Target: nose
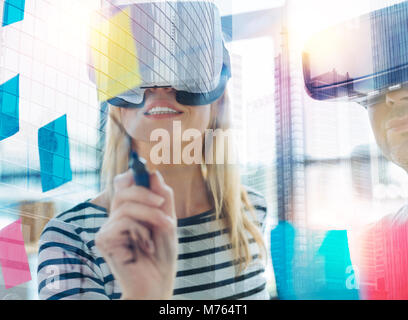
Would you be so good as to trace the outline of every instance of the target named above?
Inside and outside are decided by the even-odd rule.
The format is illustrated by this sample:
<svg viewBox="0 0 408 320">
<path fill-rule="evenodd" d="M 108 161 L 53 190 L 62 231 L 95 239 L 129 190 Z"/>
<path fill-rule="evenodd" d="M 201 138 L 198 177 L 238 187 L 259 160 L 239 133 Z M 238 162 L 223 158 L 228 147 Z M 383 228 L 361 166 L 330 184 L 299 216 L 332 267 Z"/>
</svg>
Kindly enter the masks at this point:
<svg viewBox="0 0 408 320">
<path fill-rule="evenodd" d="M 146 99 L 153 96 L 154 97 L 159 98 L 159 97 L 173 100 L 175 97 L 176 96 L 175 91 L 172 87 L 153 87 L 149 88 L 146 88 L 145 95 L 145 97 Z"/>
</svg>

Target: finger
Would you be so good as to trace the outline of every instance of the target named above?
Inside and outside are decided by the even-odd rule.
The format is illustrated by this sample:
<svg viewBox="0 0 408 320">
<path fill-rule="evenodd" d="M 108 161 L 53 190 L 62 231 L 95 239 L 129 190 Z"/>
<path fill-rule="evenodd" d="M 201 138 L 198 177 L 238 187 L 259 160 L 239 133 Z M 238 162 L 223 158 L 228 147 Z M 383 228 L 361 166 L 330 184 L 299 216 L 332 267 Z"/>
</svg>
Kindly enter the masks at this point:
<svg viewBox="0 0 408 320">
<path fill-rule="evenodd" d="M 159 172 L 160 171 L 155 171 L 154 173 L 150 175 L 151 190 L 161 196 L 165 199 L 165 201 L 161 208 L 167 215 L 174 219 L 176 218 L 175 213 L 174 197 L 173 190 L 167 185 L 166 185 L 162 176 Z"/>
<path fill-rule="evenodd" d="M 97 233 L 96 241 L 96 245 L 101 251 L 106 253 L 110 256 L 119 248 L 126 248 L 132 252 L 136 251 L 138 247 L 148 254 L 152 254 L 154 251 L 154 245 L 151 239 L 151 232 L 147 227 L 129 218 L 125 217 L 121 219 L 109 222 L 101 228 L 101 233 Z"/>
<path fill-rule="evenodd" d="M 132 237 L 135 242 L 144 252 L 149 254 L 153 254 L 155 250 L 155 247 L 153 242 L 151 239 L 151 234 L 150 230 L 143 225 L 138 223 L 136 223 L 131 230 Z"/>
<path fill-rule="evenodd" d="M 128 229 L 122 232 L 126 239 L 126 242 L 121 249 L 127 250 L 129 254 L 129 258 L 123 261 L 124 264 L 135 263 L 137 260 L 137 250 L 139 249 L 138 240 L 134 240 L 132 236 L 131 230 Z"/>
<path fill-rule="evenodd" d="M 111 209 L 114 210 L 120 206 L 123 202 L 129 201 L 138 202 L 150 206 L 160 207 L 164 204 L 165 199 L 159 195 L 144 187 L 134 185 L 130 185 L 132 186 L 119 190 L 115 195 L 112 202 Z"/>
<path fill-rule="evenodd" d="M 147 239 L 140 239 L 136 241 L 135 242 L 137 247 L 138 247 L 147 255 L 153 255 L 155 252 L 155 246 L 153 240 Z"/>
<path fill-rule="evenodd" d="M 138 227 L 146 229 L 145 231 L 141 231 L 139 235 L 149 238 L 150 236 L 150 230 L 146 227 L 140 224 L 135 220 L 125 216 L 122 219 L 108 220 L 108 222 L 104 224 L 97 234 L 95 240 L 96 244 L 100 244 L 103 248 L 115 242 L 120 243 L 126 241 L 127 237 L 126 232 L 132 231 L 133 229 Z"/>
<path fill-rule="evenodd" d="M 134 182 L 133 173 L 131 169 L 130 169 L 125 172 L 116 176 L 115 176 L 113 184 L 114 189 L 115 193 L 119 190 L 127 188 L 131 186 Z"/>
<path fill-rule="evenodd" d="M 117 221 L 116 225 L 118 237 L 115 238 L 109 241 L 108 247 L 105 251 L 109 252 L 112 257 L 117 250 L 119 250 L 124 252 L 129 251 L 128 257 L 124 263 L 135 263 L 137 260 L 137 254 L 138 250 L 142 250 L 146 255 L 152 255 L 155 251 L 155 247 L 150 235 L 150 230 L 141 224 L 130 221 L 130 219 L 122 219 L 119 221 Z M 123 253 L 119 256 L 123 257 Z"/>
<path fill-rule="evenodd" d="M 127 201 L 118 208 L 112 212 L 109 218 L 111 219 L 118 220 L 125 218 L 131 219 L 137 222 L 145 223 L 148 225 L 160 228 L 167 227 L 169 221 L 169 217 L 159 208 L 149 206 L 131 201 Z"/>
</svg>

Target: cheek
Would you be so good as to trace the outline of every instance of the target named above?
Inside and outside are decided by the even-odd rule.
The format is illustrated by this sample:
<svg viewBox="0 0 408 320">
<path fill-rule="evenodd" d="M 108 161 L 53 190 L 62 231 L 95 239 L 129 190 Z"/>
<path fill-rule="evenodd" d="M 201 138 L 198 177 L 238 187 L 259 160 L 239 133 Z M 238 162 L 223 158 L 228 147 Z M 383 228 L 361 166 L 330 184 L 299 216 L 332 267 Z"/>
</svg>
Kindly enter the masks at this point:
<svg viewBox="0 0 408 320">
<path fill-rule="evenodd" d="M 186 130 L 187 129 L 193 128 L 198 130 L 203 133 L 205 132 L 205 131 L 208 127 L 210 122 L 211 108 L 208 104 L 207 106 L 197 106 L 191 107 L 190 113 L 189 120 L 186 124 L 187 126 Z"/>
<path fill-rule="evenodd" d="M 140 122 L 139 111 L 138 109 L 128 109 L 122 108 L 121 111 L 121 119 L 124 127 L 129 135 L 134 136 L 135 131 L 136 132 L 139 125 L 138 123 Z"/>
</svg>

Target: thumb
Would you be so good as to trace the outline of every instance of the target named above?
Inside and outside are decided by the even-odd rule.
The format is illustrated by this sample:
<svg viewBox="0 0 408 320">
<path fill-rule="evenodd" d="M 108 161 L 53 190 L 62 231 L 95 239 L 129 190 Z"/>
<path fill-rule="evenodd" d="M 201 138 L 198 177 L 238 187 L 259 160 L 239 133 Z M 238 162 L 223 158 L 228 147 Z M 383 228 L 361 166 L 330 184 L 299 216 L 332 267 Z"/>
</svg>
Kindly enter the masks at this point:
<svg viewBox="0 0 408 320">
<path fill-rule="evenodd" d="M 168 215 L 175 218 L 175 215 L 174 196 L 172 188 L 165 184 L 164 180 L 161 174 L 157 170 L 151 174 L 150 175 L 150 189 L 154 192 L 161 196 L 165 199 L 165 201 L 162 206 L 161 209 Z"/>
<path fill-rule="evenodd" d="M 127 188 L 131 186 L 134 182 L 133 173 L 131 169 L 130 169 L 125 172 L 116 176 L 115 177 L 113 183 L 115 192 L 119 190 Z"/>
</svg>

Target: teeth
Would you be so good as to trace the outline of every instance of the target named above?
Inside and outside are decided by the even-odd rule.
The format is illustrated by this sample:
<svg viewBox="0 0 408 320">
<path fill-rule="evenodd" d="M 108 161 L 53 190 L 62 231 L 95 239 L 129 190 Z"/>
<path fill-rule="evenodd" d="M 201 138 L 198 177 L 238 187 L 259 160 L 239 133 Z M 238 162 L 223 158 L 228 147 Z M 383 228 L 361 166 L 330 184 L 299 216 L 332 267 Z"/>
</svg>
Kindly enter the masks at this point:
<svg viewBox="0 0 408 320">
<path fill-rule="evenodd" d="M 151 109 L 146 113 L 150 115 L 163 114 L 167 114 L 171 113 L 173 114 L 180 113 L 177 111 L 167 107 L 162 107 L 158 106 Z"/>
</svg>

